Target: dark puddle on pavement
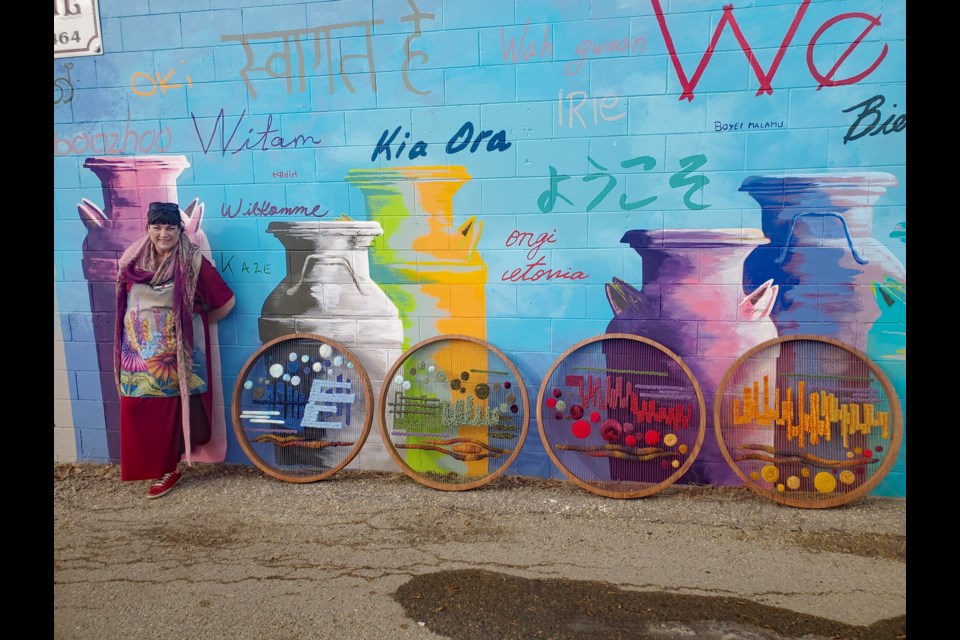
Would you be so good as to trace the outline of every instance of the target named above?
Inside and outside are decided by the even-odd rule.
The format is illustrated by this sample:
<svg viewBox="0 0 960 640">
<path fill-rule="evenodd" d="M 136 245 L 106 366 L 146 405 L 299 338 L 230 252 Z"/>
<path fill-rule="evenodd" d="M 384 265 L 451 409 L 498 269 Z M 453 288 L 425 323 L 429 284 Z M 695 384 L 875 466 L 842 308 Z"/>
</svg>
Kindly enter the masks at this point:
<svg viewBox="0 0 960 640">
<path fill-rule="evenodd" d="M 629 638 L 633 640 L 665 640 L 694 637 L 721 640 L 782 640 L 787 638 L 861 640 L 896 640 L 906 638 L 906 616 L 885 619 L 867 627 L 853 626 L 830 620 L 736 598 L 625 591 L 607 583 L 561 579 L 528 579 L 484 570 L 453 570 L 420 575 L 401 586 L 394 595 L 409 617 L 435 633 L 455 640 L 568 639 L 612 640 Z"/>
</svg>

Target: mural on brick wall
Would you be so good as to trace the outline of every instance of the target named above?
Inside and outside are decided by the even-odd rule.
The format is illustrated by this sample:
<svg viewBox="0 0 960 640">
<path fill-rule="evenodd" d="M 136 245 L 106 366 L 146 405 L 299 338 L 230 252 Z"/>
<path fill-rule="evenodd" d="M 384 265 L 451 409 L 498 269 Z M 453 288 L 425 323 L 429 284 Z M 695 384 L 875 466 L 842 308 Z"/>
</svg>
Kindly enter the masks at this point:
<svg viewBox="0 0 960 640">
<path fill-rule="evenodd" d="M 100 0 L 104 55 L 54 60 L 55 334 L 55 460 L 118 461 L 118 404 L 111 365 L 115 261 L 143 231 L 150 201 L 178 201 L 188 230 L 236 293 L 236 310 L 212 329 L 216 436 L 197 459 L 247 463 L 232 431 L 229 407 L 237 374 L 259 345 L 288 333 L 318 333 L 354 351 L 378 394 L 391 367 L 412 344 L 437 335 L 460 334 L 487 341 L 509 356 L 529 389 L 538 389 L 552 362 L 573 344 L 603 333 L 626 333 L 654 340 L 682 358 L 701 387 L 709 417 L 722 378 L 742 354 L 772 338 L 805 334 L 835 339 L 870 356 L 888 377 L 906 409 L 906 137 L 905 2 L 664 3 L 660 1 L 344 0 L 257 5 L 165 3 L 163 9 Z M 680 482 L 741 484 L 709 427 L 699 455 Z M 538 438 L 528 438 L 509 472 L 561 478 Z M 351 468 L 397 470 L 375 428 Z M 905 440 L 898 459 L 875 493 L 905 497 Z"/>
</svg>

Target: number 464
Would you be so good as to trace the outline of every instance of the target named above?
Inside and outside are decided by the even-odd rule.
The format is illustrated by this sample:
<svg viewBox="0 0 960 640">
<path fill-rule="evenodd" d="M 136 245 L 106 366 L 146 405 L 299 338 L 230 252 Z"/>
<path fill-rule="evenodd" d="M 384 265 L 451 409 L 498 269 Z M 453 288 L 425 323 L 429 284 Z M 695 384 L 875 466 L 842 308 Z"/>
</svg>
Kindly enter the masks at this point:
<svg viewBox="0 0 960 640">
<path fill-rule="evenodd" d="M 55 33 L 54 38 L 54 44 L 66 44 L 72 41 L 76 42 L 80 42 L 79 31 L 74 31 L 72 35 L 68 32 Z"/>
</svg>

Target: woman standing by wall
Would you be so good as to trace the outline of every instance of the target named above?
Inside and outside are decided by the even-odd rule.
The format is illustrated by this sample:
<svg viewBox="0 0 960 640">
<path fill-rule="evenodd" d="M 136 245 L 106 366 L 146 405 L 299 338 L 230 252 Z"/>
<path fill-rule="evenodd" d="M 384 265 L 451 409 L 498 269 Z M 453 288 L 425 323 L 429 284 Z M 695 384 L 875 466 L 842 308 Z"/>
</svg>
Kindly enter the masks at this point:
<svg viewBox="0 0 960 640">
<path fill-rule="evenodd" d="M 190 446 L 206 444 L 211 438 L 212 410 L 209 334 L 209 324 L 225 317 L 235 305 L 234 295 L 213 264 L 202 256 L 200 249 L 186 236 L 177 203 L 150 203 L 145 236 L 133 243 L 122 255 L 118 264 L 116 328 L 114 347 L 114 368 L 120 399 L 121 480 L 126 481 L 154 479 L 146 496 L 153 499 L 167 494 L 182 478 L 177 466 L 183 454 L 190 463 Z"/>
</svg>

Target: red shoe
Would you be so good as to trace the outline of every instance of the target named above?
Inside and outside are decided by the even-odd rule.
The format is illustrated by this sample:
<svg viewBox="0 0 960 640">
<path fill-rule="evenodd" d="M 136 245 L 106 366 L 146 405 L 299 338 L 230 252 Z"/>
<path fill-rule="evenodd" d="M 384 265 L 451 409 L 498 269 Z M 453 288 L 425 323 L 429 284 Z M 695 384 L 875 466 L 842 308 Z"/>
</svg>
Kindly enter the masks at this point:
<svg viewBox="0 0 960 640">
<path fill-rule="evenodd" d="M 177 471 L 166 474 L 152 484 L 148 491 L 147 496 L 148 499 L 158 498 L 163 496 L 173 489 L 180 480 L 183 475 Z"/>
</svg>

